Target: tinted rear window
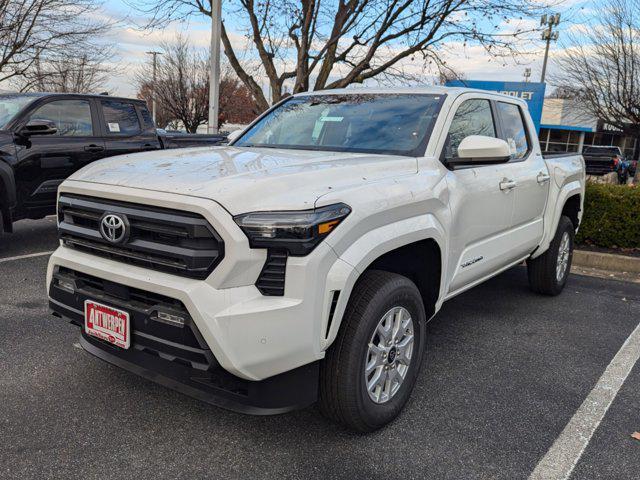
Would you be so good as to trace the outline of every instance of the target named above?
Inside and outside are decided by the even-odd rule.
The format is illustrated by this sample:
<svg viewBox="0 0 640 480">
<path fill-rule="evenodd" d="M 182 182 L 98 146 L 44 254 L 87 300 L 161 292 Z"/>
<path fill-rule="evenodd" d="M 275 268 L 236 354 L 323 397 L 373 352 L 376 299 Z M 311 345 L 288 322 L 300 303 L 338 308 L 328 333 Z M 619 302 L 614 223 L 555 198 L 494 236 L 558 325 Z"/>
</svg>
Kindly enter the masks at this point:
<svg viewBox="0 0 640 480">
<path fill-rule="evenodd" d="M 139 133 L 141 129 L 137 113 L 134 104 L 125 102 L 113 101 L 102 101 L 102 108 L 107 131 L 110 134 L 131 135 Z"/>
</svg>

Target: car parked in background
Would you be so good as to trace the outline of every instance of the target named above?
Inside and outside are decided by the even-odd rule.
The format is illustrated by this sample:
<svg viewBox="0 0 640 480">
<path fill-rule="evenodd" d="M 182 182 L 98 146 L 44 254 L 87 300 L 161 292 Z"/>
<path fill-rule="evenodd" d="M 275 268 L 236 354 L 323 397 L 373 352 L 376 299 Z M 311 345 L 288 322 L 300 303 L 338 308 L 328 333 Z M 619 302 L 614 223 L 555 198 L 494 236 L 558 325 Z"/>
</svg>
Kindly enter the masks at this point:
<svg viewBox="0 0 640 480">
<path fill-rule="evenodd" d="M 70 175 L 88 164 L 106 157 L 152 150 L 220 144 L 226 137 L 219 135 L 189 135 L 159 134 L 144 101 L 140 100 L 100 95 L 72 94 L 19 93 L 0 95 L 0 233 L 12 231 L 12 224 L 17 220 L 28 218 L 36 219 L 54 213 L 57 187 Z"/>
<path fill-rule="evenodd" d="M 625 158 L 619 146 L 585 146 L 582 151 L 586 167 L 586 173 L 589 175 L 603 175 L 617 171 L 620 182 L 624 183 L 628 177 L 634 177 L 637 166 L 637 160 L 630 160 Z"/>
</svg>

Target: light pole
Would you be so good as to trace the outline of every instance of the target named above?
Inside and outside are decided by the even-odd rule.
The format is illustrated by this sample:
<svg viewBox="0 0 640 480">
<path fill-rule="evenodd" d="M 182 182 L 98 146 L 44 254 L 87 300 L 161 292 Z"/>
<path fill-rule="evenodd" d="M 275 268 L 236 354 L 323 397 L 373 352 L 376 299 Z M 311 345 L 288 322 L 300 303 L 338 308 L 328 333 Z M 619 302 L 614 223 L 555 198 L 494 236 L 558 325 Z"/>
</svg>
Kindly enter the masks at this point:
<svg viewBox="0 0 640 480">
<path fill-rule="evenodd" d="M 549 50 L 551 41 L 557 41 L 559 36 L 559 32 L 553 28 L 558 26 L 560 22 L 560 13 L 549 15 L 542 15 L 541 20 L 541 26 L 546 26 L 545 30 L 542 33 L 542 40 L 546 41 L 546 45 L 540 82 L 542 83 L 545 81 Z"/>
<path fill-rule="evenodd" d="M 153 56 L 153 63 L 152 98 L 152 116 L 154 124 L 156 123 L 156 112 L 157 108 L 156 95 L 157 68 L 157 56 L 163 54 L 158 51 L 149 51 L 145 53 Z"/>
<path fill-rule="evenodd" d="M 208 133 L 214 134 L 218 133 L 219 94 L 220 60 L 221 15 L 221 0 L 211 0 L 211 18 L 212 22 L 211 29 L 210 73 L 209 86 L 209 108 Z"/>
</svg>

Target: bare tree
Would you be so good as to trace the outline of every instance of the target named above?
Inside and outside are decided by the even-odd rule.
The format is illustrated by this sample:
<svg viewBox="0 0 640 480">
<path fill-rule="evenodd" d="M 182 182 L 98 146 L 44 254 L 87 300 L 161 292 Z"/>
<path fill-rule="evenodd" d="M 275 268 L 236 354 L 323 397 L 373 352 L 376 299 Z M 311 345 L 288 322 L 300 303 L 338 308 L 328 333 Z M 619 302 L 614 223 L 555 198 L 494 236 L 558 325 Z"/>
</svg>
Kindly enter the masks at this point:
<svg viewBox="0 0 640 480">
<path fill-rule="evenodd" d="M 153 92 L 152 71 L 152 67 L 144 67 L 137 75 L 138 89 L 137 98 L 145 101 L 150 111 L 151 111 L 153 102 Z M 168 112 L 163 103 L 156 102 L 156 125 L 161 128 L 166 128 L 171 121 L 175 119 L 172 114 Z"/>
<path fill-rule="evenodd" d="M 0 0 L 0 81 L 23 75 L 33 67 L 37 60 L 44 63 L 51 56 L 55 57 L 58 53 L 70 49 L 79 49 L 82 45 L 87 51 L 91 49 L 92 41 L 98 35 L 105 32 L 109 25 L 104 22 L 94 20 L 94 13 L 100 5 L 94 0 Z"/>
<path fill-rule="evenodd" d="M 481 45 L 493 55 L 508 55 L 516 53 L 516 38 L 526 36 L 531 30 L 515 27 L 506 30 L 504 24 L 538 12 L 538 0 L 250 0 L 230 0 L 224 4 L 226 15 L 234 17 L 234 25 L 240 23 L 258 59 L 257 70 L 255 62 L 242 60 L 223 21 L 222 40 L 226 56 L 237 75 L 252 93 L 261 109 L 268 108 L 268 103 L 257 75 L 266 76 L 275 103 L 282 98 L 287 83 L 293 93 L 314 89 L 339 88 L 385 75 L 401 74 L 404 61 L 416 60 L 424 64 L 443 65 L 440 48 L 448 42 L 457 42 L 462 46 L 468 42 Z M 211 15 L 211 0 L 143 0 L 135 6 L 153 16 L 149 26 L 159 27 L 171 20 L 184 18 L 194 14 Z"/>
<path fill-rule="evenodd" d="M 556 62 L 560 72 L 552 78 L 558 85 L 569 85 L 576 107 L 585 114 L 596 117 L 627 135 L 638 137 L 640 133 L 640 0 L 607 0 L 606 4 L 598 6 L 605 14 L 599 17 L 600 24 L 593 26 L 586 25 L 581 34 L 570 37 L 570 44 Z M 635 174 L 638 182 L 640 170 Z"/>
<path fill-rule="evenodd" d="M 219 107 L 220 117 L 220 124 L 226 123 L 247 124 L 254 120 L 260 111 L 251 93 L 243 83 L 236 77 L 234 72 L 228 67 L 224 72 L 220 81 L 220 103 Z"/>
<path fill-rule="evenodd" d="M 161 46 L 163 53 L 157 57 L 157 79 L 153 89 L 157 103 L 167 116 L 169 120 L 179 120 L 188 132 L 195 133 L 198 127 L 208 119 L 208 61 L 204 55 L 190 47 L 187 38 L 179 37 L 173 42 L 169 43 L 165 42 Z M 146 66 L 144 70 L 138 74 L 138 82 L 142 87 L 151 80 L 150 66 Z"/>
<path fill-rule="evenodd" d="M 189 133 L 195 133 L 199 125 L 204 124 L 208 119 L 209 59 L 198 50 L 190 46 L 186 38 L 178 37 L 176 42 L 162 44 L 163 54 L 158 56 L 155 89 L 152 80 L 152 65 L 147 65 L 138 73 L 139 97 L 147 100 L 150 105 L 155 90 L 158 125 L 165 126 L 177 119 Z M 219 122 L 247 123 L 257 116 L 258 110 L 251 94 L 228 70 L 221 79 L 220 94 Z"/>
<path fill-rule="evenodd" d="M 96 93 L 104 90 L 112 70 L 108 63 L 113 57 L 111 48 L 106 46 L 99 50 L 91 50 L 72 48 L 57 52 L 52 52 L 46 56 L 44 60 L 36 58 L 32 66 L 20 76 L 15 78 L 12 83 L 21 91 L 39 91 L 69 93 Z"/>
<path fill-rule="evenodd" d="M 556 86 L 555 90 L 548 95 L 548 98 L 560 99 L 571 100 L 576 100 L 580 92 L 579 88 L 569 85 L 560 84 Z"/>
</svg>

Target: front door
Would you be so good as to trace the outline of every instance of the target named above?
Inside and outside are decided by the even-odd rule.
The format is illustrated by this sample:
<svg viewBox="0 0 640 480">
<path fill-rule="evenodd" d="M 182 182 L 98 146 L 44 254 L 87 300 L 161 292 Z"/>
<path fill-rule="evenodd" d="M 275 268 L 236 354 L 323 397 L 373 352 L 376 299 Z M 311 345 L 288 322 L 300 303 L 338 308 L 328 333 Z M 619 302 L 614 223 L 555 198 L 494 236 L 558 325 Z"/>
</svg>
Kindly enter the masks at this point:
<svg viewBox="0 0 640 480">
<path fill-rule="evenodd" d="M 103 157 L 105 150 L 105 145 L 94 123 L 90 101 L 81 99 L 52 100 L 37 107 L 26 118 L 25 123 L 31 120 L 46 120 L 54 123 L 57 129 L 56 135 L 33 135 L 29 137 L 20 137 L 16 140 L 18 163 L 16 169 L 16 180 L 19 209 L 16 213 L 16 217 L 30 217 L 35 218 L 55 212 L 56 195 L 59 184 L 71 174 L 89 163 Z"/>
<path fill-rule="evenodd" d="M 448 271 L 451 277 L 449 293 L 460 290 L 500 269 L 508 263 L 503 254 L 505 250 L 514 207 L 514 193 L 505 183 L 509 168 L 506 164 L 457 168 L 448 172 L 447 178 L 450 194 L 449 202 L 451 207 L 452 217 Z M 474 98 L 461 101 L 450 124 L 447 141 L 444 150 L 444 157 L 456 157 L 457 147 L 464 138 L 471 135 L 479 135 L 496 137 L 498 133 L 494 109 L 490 100 L 482 98 Z"/>
</svg>

